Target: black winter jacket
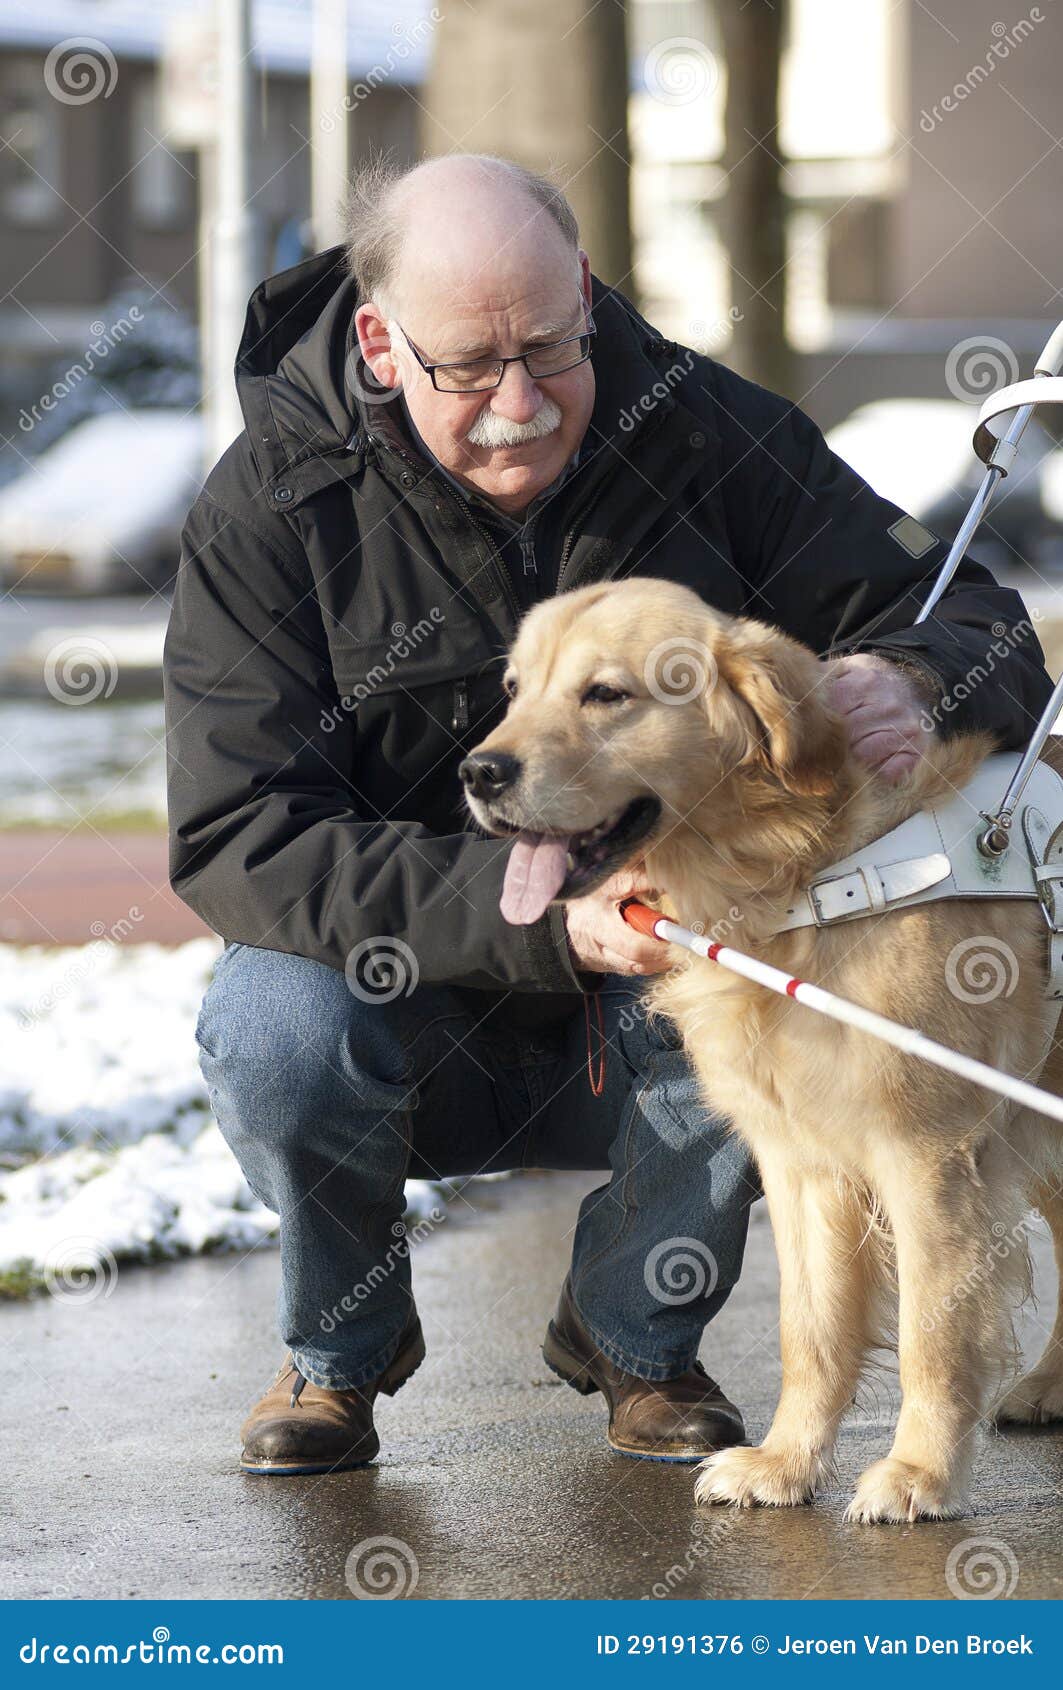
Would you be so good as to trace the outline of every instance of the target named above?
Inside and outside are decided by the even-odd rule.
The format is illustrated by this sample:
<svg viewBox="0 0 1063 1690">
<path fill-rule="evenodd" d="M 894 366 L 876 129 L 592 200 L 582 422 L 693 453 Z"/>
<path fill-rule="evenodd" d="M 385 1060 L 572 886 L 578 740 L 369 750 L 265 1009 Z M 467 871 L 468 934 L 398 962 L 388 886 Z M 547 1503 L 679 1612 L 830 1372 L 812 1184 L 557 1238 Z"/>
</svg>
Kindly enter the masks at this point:
<svg viewBox="0 0 1063 1690">
<path fill-rule="evenodd" d="M 476 832 L 462 801 L 456 766 L 504 714 L 500 663 L 519 621 L 519 602 L 496 532 L 414 447 L 398 406 L 377 397 L 352 333 L 356 293 L 337 246 L 263 282 L 251 297 L 235 372 L 246 428 L 215 465 L 187 518 L 164 660 L 172 887 L 225 939 L 301 955 L 343 970 L 395 956 L 408 977 L 509 995 L 514 1020 L 530 1023 L 568 1010 L 603 977 L 573 970 L 559 904 L 528 928 L 506 924 L 498 906 L 509 843 Z M 950 689 L 983 661 L 991 641 L 1025 621 L 1022 599 L 968 560 L 931 620 L 911 626 L 946 549 L 830 452 L 818 428 L 798 407 L 692 350 L 664 340 L 622 296 L 594 281 L 596 403 L 579 468 L 563 482 L 537 526 L 538 577 L 548 592 L 638 573 L 683 582 L 720 610 L 773 623 L 825 656 L 864 649 L 913 666 Z M 1024 745 L 1052 690 L 1039 643 L 1031 630 L 1011 644 L 1000 675 L 969 689 L 940 729 L 991 727 L 1005 749 Z"/>
</svg>

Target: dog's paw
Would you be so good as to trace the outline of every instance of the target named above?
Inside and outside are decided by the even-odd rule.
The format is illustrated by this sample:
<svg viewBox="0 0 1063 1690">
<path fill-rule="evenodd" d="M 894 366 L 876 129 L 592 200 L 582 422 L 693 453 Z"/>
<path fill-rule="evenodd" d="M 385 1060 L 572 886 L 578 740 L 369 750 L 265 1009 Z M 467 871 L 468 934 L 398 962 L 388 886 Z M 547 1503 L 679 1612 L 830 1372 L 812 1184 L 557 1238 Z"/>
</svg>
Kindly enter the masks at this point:
<svg viewBox="0 0 1063 1690">
<path fill-rule="evenodd" d="M 993 1417 L 997 1426 L 1014 1425 L 1040 1426 L 1063 1421 L 1063 1382 L 1057 1377 L 1039 1377 L 1035 1371 L 1018 1383 L 995 1409 Z"/>
<path fill-rule="evenodd" d="M 964 1512 L 963 1497 L 957 1494 L 956 1486 L 926 1470 L 893 1458 L 886 1458 L 875 1463 L 861 1475 L 853 1498 L 846 1511 L 845 1521 L 860 1523 L 909 1523 L 925 1519 L 943 1519 L 956 1517 Z"/>
<path fill-rule="evenodd" d="M 696 1470 L 695 1499 L 697 1504 L 729 1504 L 744 1507 L 760 1504 L 779 1507 L 794 1506 L 811 1502 L 820 1476 L 820 1463 L 810 1459 L 806 1452 L 773 1452 L 762 1447 L 731 1447 L 713 1454 Z"/>
</svg>

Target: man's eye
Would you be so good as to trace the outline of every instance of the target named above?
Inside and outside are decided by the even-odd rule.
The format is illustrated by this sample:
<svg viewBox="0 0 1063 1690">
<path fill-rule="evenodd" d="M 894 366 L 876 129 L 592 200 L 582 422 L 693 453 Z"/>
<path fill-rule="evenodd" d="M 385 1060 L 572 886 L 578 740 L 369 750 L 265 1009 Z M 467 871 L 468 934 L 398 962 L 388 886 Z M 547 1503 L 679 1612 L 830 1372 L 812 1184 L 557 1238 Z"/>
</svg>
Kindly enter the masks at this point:
<svg viewBox="0 0 1063 1690">
<path fill-rule="evenodd" d="M 609 704 L 621 701 L 630 697 L 630 694 L 620 689 L 603 684 L 593 684 L 587 690 L 581 702 L 585 704 L 589 702 L 605 704 Z"/>
</svg>

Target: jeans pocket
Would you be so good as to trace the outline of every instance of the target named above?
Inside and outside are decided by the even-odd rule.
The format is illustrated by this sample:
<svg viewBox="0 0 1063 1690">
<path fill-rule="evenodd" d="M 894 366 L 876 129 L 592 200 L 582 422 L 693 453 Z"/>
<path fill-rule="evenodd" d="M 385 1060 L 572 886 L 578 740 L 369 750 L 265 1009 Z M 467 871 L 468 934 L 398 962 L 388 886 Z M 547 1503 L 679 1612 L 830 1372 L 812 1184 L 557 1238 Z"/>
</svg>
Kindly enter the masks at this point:
<svg viewBox="0 0 1063 1690">
<path fill-rule="evenodd" d="M 221 970 L 232 958 L 236 954 L 246 948 L 243 942 L 226 942 L 222 953 L 216 958 L 212 975 L 216 976 Z"/>
</svg>

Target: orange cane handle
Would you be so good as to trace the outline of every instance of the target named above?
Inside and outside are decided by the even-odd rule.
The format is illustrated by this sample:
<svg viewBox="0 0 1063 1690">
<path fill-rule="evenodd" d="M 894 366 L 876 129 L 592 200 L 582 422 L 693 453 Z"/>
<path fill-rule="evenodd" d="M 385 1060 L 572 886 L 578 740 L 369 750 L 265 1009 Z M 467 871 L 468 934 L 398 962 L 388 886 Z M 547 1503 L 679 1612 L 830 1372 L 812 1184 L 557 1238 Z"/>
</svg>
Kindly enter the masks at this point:
<svg viewBox="0 0 1063 1690">
<path fill-rule="evenodd" d="M 620 902 L 618 906 L 619 912 L 627 924 L 648 937 L 661 938 L 654 931 L 655 924 L 665 918 L 662 913 L 639 902 L 637 898 L 631 897 Z"/>
</svg>

